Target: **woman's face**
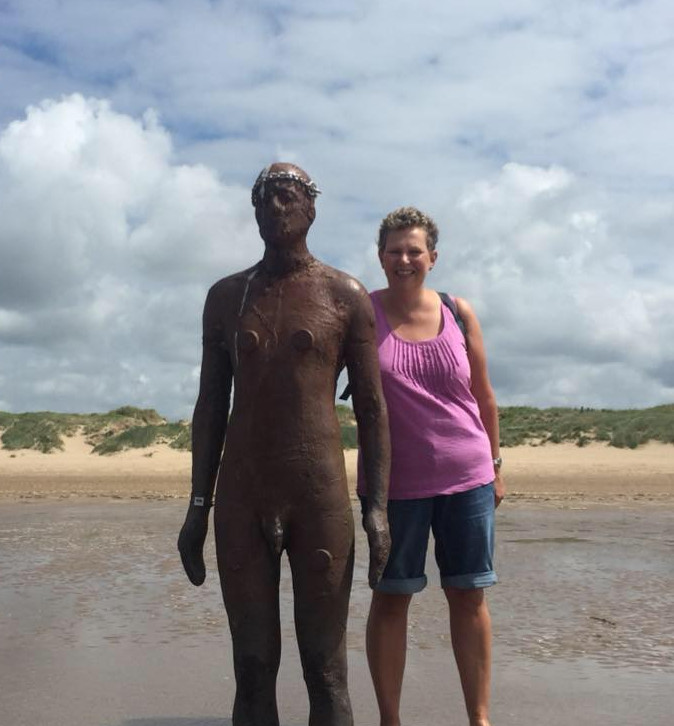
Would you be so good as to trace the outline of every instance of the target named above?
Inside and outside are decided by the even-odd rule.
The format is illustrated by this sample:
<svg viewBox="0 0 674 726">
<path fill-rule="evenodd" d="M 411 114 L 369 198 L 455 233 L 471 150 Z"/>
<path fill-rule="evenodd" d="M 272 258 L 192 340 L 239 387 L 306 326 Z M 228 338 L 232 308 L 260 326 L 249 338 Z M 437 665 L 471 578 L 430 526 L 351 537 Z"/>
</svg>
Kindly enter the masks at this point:
<svg viewBox="0 0 674 726">
<path fill-rule="evenodd" d="M 392 231 L 387 234 L 384 249 L 378 254 L 389 285 L 393 288 L 403 286 L 423 286 L 426 275 L 436 261 L 437 251 L 429 252 L 427 244 L 427 232 L 419 226 Z"/>
</svg>

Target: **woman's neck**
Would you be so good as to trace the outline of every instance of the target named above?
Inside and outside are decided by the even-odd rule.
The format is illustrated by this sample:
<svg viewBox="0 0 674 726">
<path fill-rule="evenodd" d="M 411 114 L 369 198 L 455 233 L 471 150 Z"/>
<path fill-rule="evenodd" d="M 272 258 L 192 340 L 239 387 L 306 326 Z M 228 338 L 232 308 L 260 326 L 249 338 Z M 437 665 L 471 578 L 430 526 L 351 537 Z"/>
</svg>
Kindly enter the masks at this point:
<svg viewBox="0 0 674 726">
<path fill-rule="evenodd" d="M 389 286 L 385 291 L 385 300 L 387 308 L 399 317 L 407 317 L 425 306 L 428 300 L 426 287 L 393 289 Z"/>
</svg>

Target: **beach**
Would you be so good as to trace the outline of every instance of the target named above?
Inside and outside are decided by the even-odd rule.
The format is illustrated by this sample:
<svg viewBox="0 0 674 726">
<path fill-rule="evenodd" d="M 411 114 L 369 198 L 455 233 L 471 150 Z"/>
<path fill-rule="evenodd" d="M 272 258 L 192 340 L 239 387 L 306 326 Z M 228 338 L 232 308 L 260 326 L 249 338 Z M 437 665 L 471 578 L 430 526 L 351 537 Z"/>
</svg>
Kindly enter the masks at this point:
<svg viewBox="0 0 674 726">
<path fill-rule="evenodd" d="M 0 452 L 0 721 L 15 726 L 230 726 L 234 690 L 230 641 L 217 578 L 212 532 L 206 546 L 208 577 L 201 589 L 189 585 L 174 547 L 189 491 L 190 455 L 160 447 L 102 457 L 91 454 L 81 438 L 67 439 L 64 453 Z M 504 470 L 510 493 L 497 514 L 497 570 L 501 582 L 488 592 L 494 627 L 493 726 L 514 726 L 544 722 L 547 726 L 669 724 L 674 706 L 674 621 L 670 615 L 674 607 L 674 446 L 650 444 L 635 451 L 563 444 L 503 450 Z M 431 554 L 428 563 L 429 587 L 414 599 L 410 614 L 409 649 L 402 710 L 405 725 L 465 724 L 460 688 L 451 652 L 444 600 Z M 356 563 L 348 632 L 350 688 L 356 724 L 377 724 L 377 712 L 363 649 L 369 594 L 366 582 L 367 545 L 357 525 Z M 308 707 L 293 630 L 291 581 L 285 557 L 281 583 L 283 653 L 278 692 L 281 725 L 296 726 L 307 723 Z M 355 452 L 346 452 L 345 460 L 352 492 Z"/>
<path fill-rule="evenodd" d="M 64 438 L 64 450 L 46 454 L 31 450 L 0 450 L 0 500 L 98 498 L 110 498 L 158 500 L 187 497 L 189 493 L 191 458 L 189 453 L 161 445 L 129 450 L 105 456 L 94 454 L 82 435 Z M 635 501 L 674 502 L 674 445 L 651 442 L 634 450 L 610 447 L 602 443 L 593 443 L 583 447 L 568 443 L 506 448 L 502 452 L 509 499 L 544 502 L 585 501 L 616 503 Z M 346 450 L 345 462 L 351 495 L 355 496 L 356 450 Z"/>
</svg>

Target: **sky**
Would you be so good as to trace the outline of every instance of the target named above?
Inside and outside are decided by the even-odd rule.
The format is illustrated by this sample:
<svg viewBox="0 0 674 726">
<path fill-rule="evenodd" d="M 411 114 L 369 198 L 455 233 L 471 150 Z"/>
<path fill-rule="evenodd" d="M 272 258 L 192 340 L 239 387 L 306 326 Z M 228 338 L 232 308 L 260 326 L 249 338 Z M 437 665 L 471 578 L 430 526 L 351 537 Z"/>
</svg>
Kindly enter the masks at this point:
<svg viewBox="0 0 674 726">
<path fill-rule="evenodd" d="M 439 258 L 427 284 L 470 301 L 484 328 L 490 374 L 500 405 L 642 407 L 674 402 L 674 142 L 674 5 L 668 0 L 529 0 L 456 2 L 383 0 L 238 0 L 0 0 L 0 410 L 106 411 L 125 404 L 155 408 L 170 419 L 189 418 L 196 398 L 201 352 L 201 314 L 206 291 L 216 280 L 253 264 L 263 253 L 249 198 L 258 171 L 274 160 L 294 162 L 307 170 L 323 190 L 308 243 L 316 257 L 355 276 L 370 290 L 386 285 L 375 251 L 380 219 L 397 206 L 414 205 L 431 215 L 440 227 Z"/>
</svg>

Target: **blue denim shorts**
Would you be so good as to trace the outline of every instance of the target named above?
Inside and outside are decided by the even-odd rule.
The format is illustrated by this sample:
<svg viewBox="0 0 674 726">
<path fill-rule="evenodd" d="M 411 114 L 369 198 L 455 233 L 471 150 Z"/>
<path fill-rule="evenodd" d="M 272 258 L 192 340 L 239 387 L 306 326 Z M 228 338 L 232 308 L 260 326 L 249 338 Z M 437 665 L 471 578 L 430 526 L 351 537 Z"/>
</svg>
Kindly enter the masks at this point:
<svg viewBox="0 0 674 726">
<path fill-rule="evenodd" d="M 477 589 L 491 586 L 498 581 L 493 568 L 495 503 L 493 482 L 464 492 L 421 499 L 388 500 L 388 516 L 392 542 L 390 556 L 381 581 L 375 589 L 381 592 L 395 594 L 411 594 L 422 591 L 427 583 L 425 566 L 430 530 L 432 529 L 435 541 L 435 558 L 440 570 L 441 586 L 463 589 Z M 364 510 L 366 500 L 361 496 L 361 506 Z"/>
</svg>

